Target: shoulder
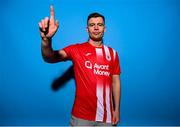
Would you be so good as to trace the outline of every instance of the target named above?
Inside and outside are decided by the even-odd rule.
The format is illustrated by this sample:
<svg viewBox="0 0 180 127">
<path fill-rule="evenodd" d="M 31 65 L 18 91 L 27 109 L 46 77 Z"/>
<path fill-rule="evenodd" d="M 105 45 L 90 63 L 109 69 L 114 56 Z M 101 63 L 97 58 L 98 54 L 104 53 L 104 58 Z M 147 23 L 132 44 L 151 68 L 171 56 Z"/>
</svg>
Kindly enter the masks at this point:
<svg viewBox="0 0 180 127">
<path fill-rule="evenodd" d="M 75 44 L 79 47 L 82 47 L 87 46 L 87 42 L 81 42 L 83 43 L 79 43 Z"/>
<path fill-rule="evenodd" d="M 82 42 L 84 43 L 79 43 L 73 44 L 71 45 L 73 49 L 78 50 L 86 49 L 88 46 L 86 42 Z"/>
<path fill-rule="evenodd" d="M 113 48 L 109 46 L 105 45 L 104 46 L 105 51 L 108 50 L 111 52 L 113 52 L 115 54 L 118 52 Z"/>
<path fill-rule="evenodd" d="M 111 58 L 113 58 L 114 61 L 118 56 L 118 55 L 117 51 L 113 48 L 109 46 L 105 45 L 104 44 L 104 48 L 106 56 L 109 54 L 110 54 Z"/>
<path fill-rule="evenodd" d="M 65 49 L 74 49 L 79 47 L 83 44 L 79 43 L 75 43 L 74 44 L 70 44 L 67 46 L 63 48 Z"/>
</svg>

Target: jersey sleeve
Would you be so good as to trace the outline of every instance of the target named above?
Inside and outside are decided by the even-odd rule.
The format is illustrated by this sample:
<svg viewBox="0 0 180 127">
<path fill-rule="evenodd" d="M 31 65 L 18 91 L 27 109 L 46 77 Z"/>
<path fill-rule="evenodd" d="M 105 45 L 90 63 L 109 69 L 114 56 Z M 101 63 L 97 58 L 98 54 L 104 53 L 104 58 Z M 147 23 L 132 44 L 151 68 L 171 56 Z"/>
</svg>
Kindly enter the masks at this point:
<svg viewBox="0 0 180 127">
<path fill-rule="evenodd" d="M 120 75 L 121 71 L 119 58 L 118 55 L 117 51 L 115 54 L 113 65 L 112 75 Z"/>
<path fill-rule="evenodd" d="M 66 47 L 63 48 L 63 49 L 66 53 L 67 54 L 67 58 L 64 60 L 72 60 L 73 58 L 73 56 L 75 52 L 76 46 L 78 44 L 73 44 L 71 45 L 70 45 Z"/>
</svg>

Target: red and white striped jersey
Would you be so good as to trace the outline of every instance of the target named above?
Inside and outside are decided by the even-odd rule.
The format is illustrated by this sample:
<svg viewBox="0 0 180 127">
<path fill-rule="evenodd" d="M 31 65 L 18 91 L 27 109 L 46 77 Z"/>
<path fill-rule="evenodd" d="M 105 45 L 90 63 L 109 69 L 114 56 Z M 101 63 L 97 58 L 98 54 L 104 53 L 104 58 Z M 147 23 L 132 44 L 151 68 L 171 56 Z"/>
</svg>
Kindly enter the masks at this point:
<svg viewBox="0 0 180 127">
<path fill-rule="evenodd" d="M 72 111 L 72 115 L 76 116 L 75 117 L 87 120 L 94 121 L 100 121 L 108 123 L 111 123 L 112 119 L 113 104 L 112 101 L 112 75 L 120 75 L 120 67 L 119 60 L 117 52 L 113 49 L 104 45 L 101 47 L 95 47 L 86 41 L 85 43 L 80 44 L 76 44 L 68 46 L 63 49 L 67 54 L 68 58 L 66 59 L 72 60 L 74 67 L 75 78 L 76 84 L 76 94 L 74 103 Z"/>
</svg>

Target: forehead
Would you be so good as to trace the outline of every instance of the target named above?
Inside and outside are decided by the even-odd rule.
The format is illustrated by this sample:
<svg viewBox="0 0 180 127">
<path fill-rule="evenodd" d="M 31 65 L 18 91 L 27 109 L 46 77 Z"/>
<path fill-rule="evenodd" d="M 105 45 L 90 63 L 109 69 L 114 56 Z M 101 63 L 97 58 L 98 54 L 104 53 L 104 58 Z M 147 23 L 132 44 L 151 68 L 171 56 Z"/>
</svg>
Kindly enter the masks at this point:
<svg viewBox="0 0 180 127">
<path fill-rule="evenodd" d="M 101 17 L 93 17 L 89 19 L 88 22 L 89 23 L 104 23 L 103 18 Z"/>
</svg>

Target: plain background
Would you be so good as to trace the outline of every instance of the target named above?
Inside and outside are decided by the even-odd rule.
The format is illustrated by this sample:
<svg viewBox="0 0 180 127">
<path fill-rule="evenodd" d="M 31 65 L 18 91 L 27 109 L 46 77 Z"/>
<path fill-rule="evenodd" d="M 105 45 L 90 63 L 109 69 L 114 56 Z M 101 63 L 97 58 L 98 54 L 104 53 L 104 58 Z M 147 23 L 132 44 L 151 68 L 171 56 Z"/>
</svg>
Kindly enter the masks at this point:
<svg viewBox="0 0 180 127">
<path fill-rule="evenodd" d="M 55 16 L 59 21 L 60 26 L 58 31 L 53 39 L 53 49 L 60 49 L 68 45 L 87 41 L 88 37 L 86 30 L 86 20 L 88 15 L 93 12 L 97 12 L 101 13 L 105 16 L 106 20 L 107 31 L 104 38 L 104 43 L 113 48 L 119 53 L 122 71 L 121 76 L 122 86 L 121 109 L 121 121 L 118 125 L 180 125 L 180 75 L 179 71 L 180 59 L 180 4 L 179 0 L 87 0 L 31 0 L 27 1 L 21 0 L 0 0 L 0 14 L 1 12 L 0 29 L 0 125 L 69 125 L 70 114 L 73 103 L 75 90 L 75 83 L 73 79 L 69 80 L 63 87 L 55 91 L 52 88 L 52 84 L 55 79 L 62 76 L 72 64 L 71 62 L 65 62 L 53 64 L 49 64 L 44 62 L 41 56 L 41 42 L 39 34 L 38 22 L 46 16 L 49 16 L 49 8 L 52 3 L 55 9 Z"/>
</svg>

